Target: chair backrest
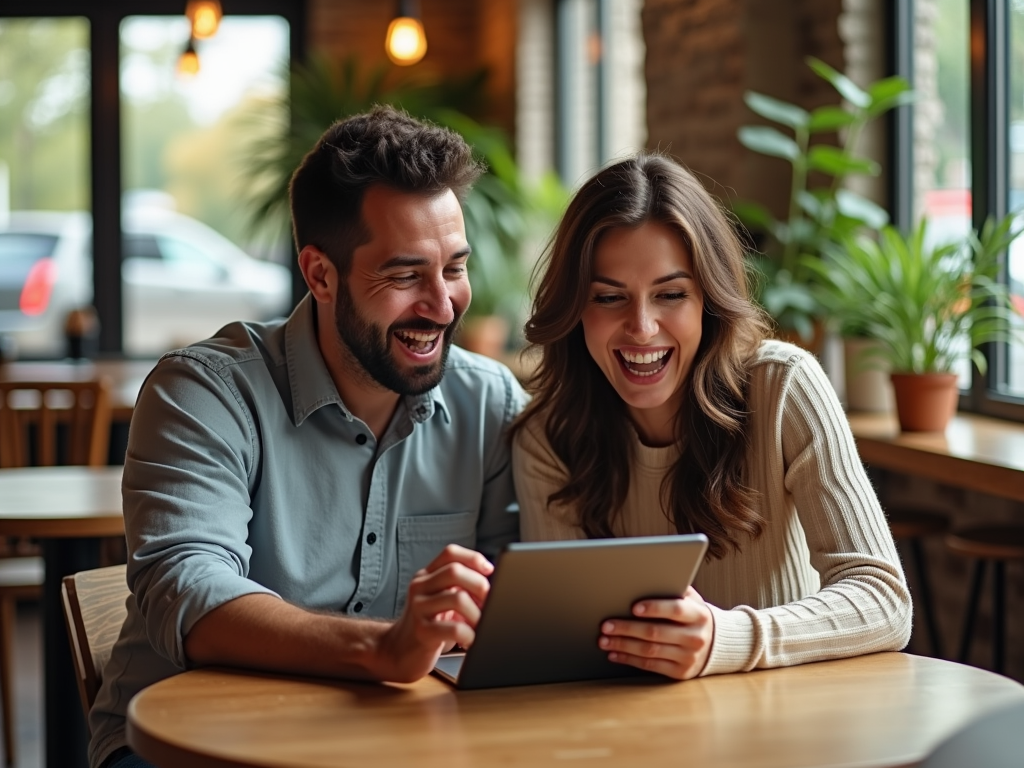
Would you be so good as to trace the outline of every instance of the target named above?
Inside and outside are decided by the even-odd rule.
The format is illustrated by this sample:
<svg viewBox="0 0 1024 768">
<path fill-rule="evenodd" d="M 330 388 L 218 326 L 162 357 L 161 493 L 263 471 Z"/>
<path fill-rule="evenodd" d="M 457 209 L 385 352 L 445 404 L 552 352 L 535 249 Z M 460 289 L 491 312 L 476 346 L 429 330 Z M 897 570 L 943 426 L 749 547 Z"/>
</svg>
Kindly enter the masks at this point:
<svg viewBox="0 0 1024 768">
<path fill-rule="evenodd" d="M 102 672 L 127 614 L 126 600 L 130 593 L 126 581 L 126 565 L 117 565 L 80 572 L 64 577 L 62 584 L 62 603 L 83 709 L 87 718 L 102 681 Z"/>
<path fill-rule="evenodd" d="M 75 465 L 101 466 L 107 463 L 111 424 L 110 385 L 106 377 L 78 382 L 35 381 L 0 381 L 0 468 L 31 466 L 53 466 L 58 460 L 58 424 L 67 424 L 67 452 L 64 463 Z M 33 443 L 31 436 L 33 425 L 35 429 L 35 452 L 31 450 Z"/>
</svg>

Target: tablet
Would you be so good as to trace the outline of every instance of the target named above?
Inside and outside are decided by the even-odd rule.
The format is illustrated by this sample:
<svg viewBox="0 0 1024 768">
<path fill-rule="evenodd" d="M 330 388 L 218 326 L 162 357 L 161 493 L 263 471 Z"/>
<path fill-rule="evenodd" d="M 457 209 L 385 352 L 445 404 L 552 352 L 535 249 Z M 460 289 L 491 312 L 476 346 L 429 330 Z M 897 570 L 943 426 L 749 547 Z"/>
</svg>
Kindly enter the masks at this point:
<svg viewBox="0 0 1024 768">
<path fill-rule="evenodd" d="M 510 544 L 501 554 L 491 579 L 491 588 L 479 622 L 474 643 L 466 653 L 443 655 L 435 666 L 434 673 L 462 690 L 643 675 L 642 670 L 610 662 L 597 644 L 603 619 L 631 616 L 631 606 L 642 598 L 682 596 L 690 585 L 708 545 L 704 534 L 683 535 Z"/>
</svg>

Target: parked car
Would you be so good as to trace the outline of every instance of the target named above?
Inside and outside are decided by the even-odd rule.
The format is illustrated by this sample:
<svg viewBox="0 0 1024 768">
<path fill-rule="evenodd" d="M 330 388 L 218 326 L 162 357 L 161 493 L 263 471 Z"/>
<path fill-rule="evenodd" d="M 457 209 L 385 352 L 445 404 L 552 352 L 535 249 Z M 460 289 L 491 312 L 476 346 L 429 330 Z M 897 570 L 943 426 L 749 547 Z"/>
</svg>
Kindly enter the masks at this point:
<svg viewBox="0 0 1024 768">
<path fill-rule="evenodd" d="M 287 267 L 253 258 L 229 240 L 195 219 L 161 207 L 131 206 L 124 213 L 122 227 L 124 233 L 122 273 L 124 346 L 126 354 L 149 357 L 209 336 L 229 322 L 241 319 L 262 320 L 288 313 L 291 302 L 291 276 Z M 65 354 L 64 322 L 70 310 L 92 303 L 91 216 L 84 212 L 13 211 L 0 231 L 0 334 L 18 357 L 59 357 Z"/>
</svg>

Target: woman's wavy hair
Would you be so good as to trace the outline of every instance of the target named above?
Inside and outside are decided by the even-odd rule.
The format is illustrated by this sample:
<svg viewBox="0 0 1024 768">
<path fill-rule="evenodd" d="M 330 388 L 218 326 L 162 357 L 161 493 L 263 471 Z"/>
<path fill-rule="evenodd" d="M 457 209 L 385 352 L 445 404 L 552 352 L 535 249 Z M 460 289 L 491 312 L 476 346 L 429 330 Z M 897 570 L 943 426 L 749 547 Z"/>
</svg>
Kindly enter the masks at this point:
<svg viewBox="0 0 1024 768">
<path fill-rule="evenodd" d="M 529 385 L 535 397 L 512 428 L 519 429 L 535 414 L 543 414 L 546 439 L 568 470 L 566 484 L 547 500 L 576 512 L 575 520 L 590 538 L 613 537 L 613 523 L 628 494 L 632 451 L 626 407 L 586 349 L 581 319 L 590 295 L 595 251 L 602 236 L 609 230 L 659 222 L 675 230 L 691 256 L 695 277 L 704 297 L 701 339 L 675 426 L 682 454 L 667 475 L 661 493 L 667 514 L 679 532 L 699 531 L 709 536 L 709 557 L 722 558 L 730 548 L 739 551 L 742 536 L 759 537 L 766 523 L 755 508 L 755 492 L 745 485 L 744 470 L 748 418 L 747 399 L 748 363 L 769 329 L 763 312 L 750 300 L 742 245 L 731 221 L 693 174 L 665 155 L 644 153 L 602 169 L 575 194 L 534 275 L 538 291 L 525 329 L 527 342 L 541 350 L 541 362 Z"/>
</svg>

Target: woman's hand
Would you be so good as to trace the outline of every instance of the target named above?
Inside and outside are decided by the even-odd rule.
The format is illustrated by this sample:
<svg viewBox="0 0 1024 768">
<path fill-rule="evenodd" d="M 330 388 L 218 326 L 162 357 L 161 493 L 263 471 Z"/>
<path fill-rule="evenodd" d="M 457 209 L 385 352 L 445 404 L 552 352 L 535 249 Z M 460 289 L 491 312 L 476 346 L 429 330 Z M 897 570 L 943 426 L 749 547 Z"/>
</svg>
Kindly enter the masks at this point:
<svg viewBox="0 0 1024 768">
<path fill-rule="evenodd" d="M 641 620 L 615 619 L 602 622 L 599 646 L 612 662 L 629 665 L 680 680 L 690 679 L 698 675 L 706 665 L 714 637 L 714 623 L 711 609 L 691 586 L 681 599 L 653 599 L 640 601 L 633 606 L 633 614 Z"/>
</svg>

